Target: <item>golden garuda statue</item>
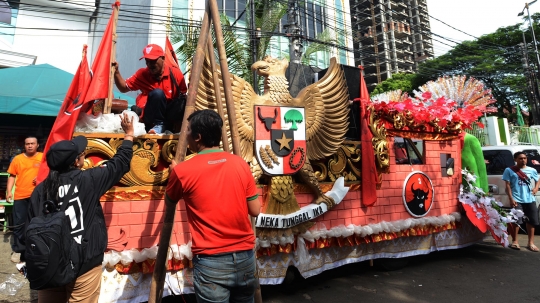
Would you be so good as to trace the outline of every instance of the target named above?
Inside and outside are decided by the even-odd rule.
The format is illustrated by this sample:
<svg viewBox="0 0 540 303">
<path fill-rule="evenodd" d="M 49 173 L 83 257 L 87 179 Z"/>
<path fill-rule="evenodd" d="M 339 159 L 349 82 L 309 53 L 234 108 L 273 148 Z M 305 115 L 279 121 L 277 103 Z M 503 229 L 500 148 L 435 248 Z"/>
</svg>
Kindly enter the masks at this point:
<svg viewBox="0 0 540 303">
<path fill-rule="evenodd" d="M 335 203 L 334 199 L 323 194 L 309 160 L 317 160 L 333 155 L 344 141 L 344 136 L 348 128 L 349 97 L 343 70 L 333 57 L 330 66 L 324 77 L 317 82 L 306 87 L 294 99 L 289 92 L 285 72 L 289 64 L 287 59 L 280 60 L 267 56 L 264 60 L 254 63 L 251 68 L 264 78 L 264 94 L 260 96 L 256 94 L 250 84 L 238 76 L 231 75 L 232 89 L 236 114 L 236 121 L 239 133 L 242 157 L 249 163 L 254 178 L 264 184 L 266 179 L 270 177 L 270 185 L 264 210 L 264 214 L 292 214 L 300 209 L 294 195 L 293 174 L 316 195 L 312 203 L 326 205 L 325 209 L 331 209 Z M 199 85 L 196 105 L 197 109 L 217 109 L 215 93 L 220 93 L 224 101 L 223 83 L 218 89 L 214 87 L 211 69 L 207 58 Z M 265 231 L 272 230 L 272 236 L 279 235 L 280 231 L 288 234 L 303 232 L 313 223 L 296 221 L 295 226 L 279 226 L 280 230 L 269 227 Z M 223 120 L 228 131 L 228 118 Z M 223 111 L 226 117 L 227 109 L 223 105 Z"/>
</svg>

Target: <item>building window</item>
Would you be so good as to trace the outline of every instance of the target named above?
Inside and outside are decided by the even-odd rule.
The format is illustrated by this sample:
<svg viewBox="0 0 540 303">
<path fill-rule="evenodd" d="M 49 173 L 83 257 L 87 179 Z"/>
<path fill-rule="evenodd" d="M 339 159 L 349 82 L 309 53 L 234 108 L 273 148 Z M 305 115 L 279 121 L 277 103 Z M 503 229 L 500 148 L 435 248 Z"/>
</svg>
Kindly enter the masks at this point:
<svg viewBox="0 0 540 303">
<path fill-rule="evenodd" d="M 394 146 L 395 158 L 396 164 L 424 164 L 424 144 L 422 140 L 411 139 L 399 137 L 394 137 Z"/>
<path fill-rule="evenodd" d="M 11 16 L 12 14 L 10 5 L 4 0 L 0 0 L 0 23 L 5 23 L 11 25 Z"/>
<path fill-rule="evenodd" d="M 9 43 L 13 43 L 15 32 L 15 27 L 17 20 L 19 4 L 14 1 L 0 0 L 0 38 Z"/>
</svg>

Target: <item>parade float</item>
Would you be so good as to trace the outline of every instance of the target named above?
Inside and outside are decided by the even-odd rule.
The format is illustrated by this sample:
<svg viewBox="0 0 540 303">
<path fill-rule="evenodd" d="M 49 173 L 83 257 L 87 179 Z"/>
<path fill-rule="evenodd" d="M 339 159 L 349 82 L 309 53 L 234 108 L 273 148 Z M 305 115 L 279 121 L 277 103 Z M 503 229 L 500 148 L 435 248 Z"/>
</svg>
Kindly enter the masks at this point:
<svg viewBox="0 0 540 303">
<path fill-rule="evenodd" d="M 462 171 L 464 162 L 483 165 L 483 159 L 462 158 L 464 129 L 472 126 L 494 100 L 479 81 L 462 77 L 441 78 L 422 86 L 414 97 L 396 91 L 370 99 L 360 73 L 360 99 L 350 100 L 343 69 L 333 58 L 324 77 L 303 89 L 297 96 L 290 96 L 285 72 L 289 61 L 268 57 L 251 66 L 264 80 L 264 94 L 258 95 L 244 79 L 228 73 L 225 59 L 220 66 L 215 63 L 213 46 L 208 42 L 209 14 L 203 20 L 198 48 L 193 61 L 185 116 L 194 110 L 210 108 L 224 116 L 223 149 L 239 155 L 249 163 L 262 200 L 262 212 L 253 222 L 256 235 L 257 271 L 260 284 L 280 284 L 294 267 L 304 279 L 349 263 L 381 259 L 400 259 L 436 251 L 461 248 L 481 241 L 489 230 L 502 245 L 508 242 L 504 224 L 510 220 L 476 184 L 475 172 Z M 163 199 L 169 172 L 168 167 L 172 160 L 187 161 L 195 155 L 186 149 L 184 122 L 179 134 L 161 135 L 139 134 L 134 140 L 134 153 L 129 172 L 101 198 L 108 232 L 108 250 L 104 257 L 100 302 L 141 302 L 169 295 L 193 292 L 190 233 L 184 204 L 167 205 Z M 123 137 L 112 113 L 112 102 L 93 102 L 93 110 L 80 115 L 74 135 L 85 135 L 88 139 L 84 169 L 102 165 L 113 156 Z M 360 137 L 346 139 L 351 102 L 360 102 Z M 215 4 L 206 7 L 215 22 L 218 18 Z M 224 50 L 218 46 L 219 57 L 223 58 Z M 221 30 L 216 21 L 214 25 L 217 33 Z M 103 126 L 111 123 L 112 129 Z"/>
</svg>

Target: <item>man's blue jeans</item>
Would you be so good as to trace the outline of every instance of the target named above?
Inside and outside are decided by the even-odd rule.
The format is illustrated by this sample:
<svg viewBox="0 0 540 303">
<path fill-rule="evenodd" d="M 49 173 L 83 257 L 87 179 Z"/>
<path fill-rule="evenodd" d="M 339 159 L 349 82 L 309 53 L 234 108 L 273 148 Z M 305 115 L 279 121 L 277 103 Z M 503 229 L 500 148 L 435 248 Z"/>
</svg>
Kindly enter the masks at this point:
<svg viewBox="0 0 540 303">
<path fill-rule="evenodd" d="M 254 303 L 255 279 L 255 272 L 256 268 L 254 252 L 250 250 L 216 255 L 195 255 L 193 259 L 194 268 L 193 275 L 194 288 L 198 303 L 215 302 Z"/>
</svg>

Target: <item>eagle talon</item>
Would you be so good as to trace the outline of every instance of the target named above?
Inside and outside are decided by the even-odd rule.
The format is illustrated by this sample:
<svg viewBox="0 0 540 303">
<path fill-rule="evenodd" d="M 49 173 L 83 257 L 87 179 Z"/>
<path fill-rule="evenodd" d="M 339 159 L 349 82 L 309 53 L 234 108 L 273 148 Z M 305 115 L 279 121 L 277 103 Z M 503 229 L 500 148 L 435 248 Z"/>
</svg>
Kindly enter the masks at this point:
<svg viewBox="0 0 540 303">
<path fill-rule="evenodd" d="M 331 209 L 334 205 L 335 207 L 335 203 L 334 199 L 325 195 L 323 195 L 316 199 L 314 203 L 316 204 L 320 204 L 322 203 L 326 204 L 328 209 Z"/>
</svg>

